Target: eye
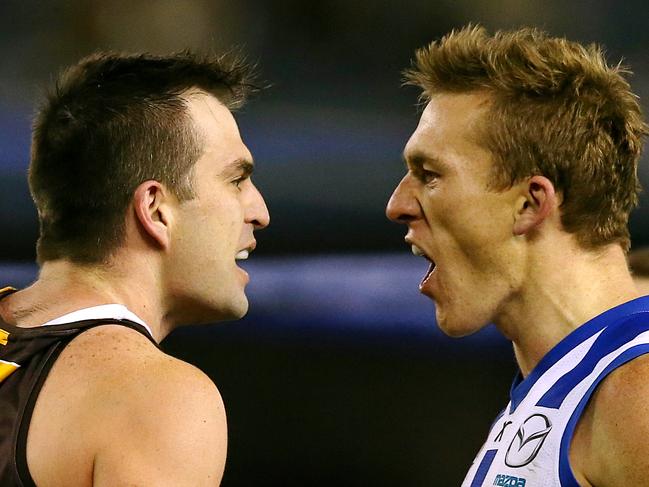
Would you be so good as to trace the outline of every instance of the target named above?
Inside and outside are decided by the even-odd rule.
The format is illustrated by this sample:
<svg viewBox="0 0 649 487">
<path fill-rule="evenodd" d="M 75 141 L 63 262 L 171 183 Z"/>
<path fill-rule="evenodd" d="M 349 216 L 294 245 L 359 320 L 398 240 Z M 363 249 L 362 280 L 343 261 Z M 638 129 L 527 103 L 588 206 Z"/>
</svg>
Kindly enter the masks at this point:
<svg viewBox="0 0 649 487">
<path fill-rule="evenodd" d="M 423 183 L 427 185 L 433 184 L 437 181 L 440 176 L 437 172 L 429 170 L 423 168 L 419 168 L 413 171 L 414 175 Z"/>
<path fill-rule="evenodd" d="M 244 176 L 241 176 L 232 181 L 232 184 L 238 189 L 240 189 L 241 184 L 246 180 L 248 179 L 248 176 L 246 175 L 242 175 Z"/>
</svg>

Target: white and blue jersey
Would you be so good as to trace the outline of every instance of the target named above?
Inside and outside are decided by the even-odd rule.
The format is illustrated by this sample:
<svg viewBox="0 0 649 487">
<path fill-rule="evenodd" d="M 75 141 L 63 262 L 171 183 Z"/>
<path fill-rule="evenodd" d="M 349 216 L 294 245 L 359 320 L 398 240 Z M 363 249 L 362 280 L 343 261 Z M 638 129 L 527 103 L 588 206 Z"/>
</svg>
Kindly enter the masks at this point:
<svg viewBox="0 0 649 487">
<path fill-rule="evenodd" d="M 578 421 L 595 389 L 608 374 L 629 361 L 649 352 L 649 296 L 639 298 L 609 310 L 576 329 L 546 354 L 525 380 L 519 375 L 513 383 L 508 406 L 496 419 L 491 428 L 487 440 L 476 457 L 461 487 L 505 486 L 510 487 L 579 487 L 569 464 L 569 447 Z"/>
</svg>

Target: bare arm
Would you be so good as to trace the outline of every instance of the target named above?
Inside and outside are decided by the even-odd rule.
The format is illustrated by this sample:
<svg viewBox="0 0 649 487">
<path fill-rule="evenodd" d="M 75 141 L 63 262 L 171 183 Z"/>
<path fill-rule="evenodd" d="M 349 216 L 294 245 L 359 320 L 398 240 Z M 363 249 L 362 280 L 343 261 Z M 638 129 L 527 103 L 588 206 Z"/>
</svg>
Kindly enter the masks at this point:
<svg viewBox="0 0 649 487">
<path fill-rule="evenodd" d="M 223 474 L 227 448 L 227 432 L 225 412 L 221 398 L 214 384 L 201 372 L 188 364 L 167 360 L 149 364 L 134 378 L 129 378 L 126 384 L 116 385 L 111 390 L 119 391 L 120 399 L 113 404 L 108 400 L 102 409 L 105 428 L 101 437 L 105 439 L 98 448 L 94 459 L 93 484 L 98 487 L 123 485 L 134 486 L 168 486 L 181 487 L 218 486 Z"/>
<path fill-rule="evenodd" d="M 218 486 L 223 473 L 227 447 L 227 429 L 223 403 L 216 387 L 206 375 L 196 368 L 164 354 L 139 332 L 120 326 L 107 325 L 95 328 L 79 335 L 65 349 L 53 367 L 38 398 L 30 426 L 27 444 L 27 456 L 30 473 L 40 487 L 82 486 Z"/>
<path fill-rule="evenodd" d="M 645 355 L 638 358 L 621 367 L 604 380 L 594 395 L 578 425 L 571 450 L 571 463 L 577 477 L 584 486 L 605 487 L 630 486 L 649 486 L 649 356 Z"/>
</svg>

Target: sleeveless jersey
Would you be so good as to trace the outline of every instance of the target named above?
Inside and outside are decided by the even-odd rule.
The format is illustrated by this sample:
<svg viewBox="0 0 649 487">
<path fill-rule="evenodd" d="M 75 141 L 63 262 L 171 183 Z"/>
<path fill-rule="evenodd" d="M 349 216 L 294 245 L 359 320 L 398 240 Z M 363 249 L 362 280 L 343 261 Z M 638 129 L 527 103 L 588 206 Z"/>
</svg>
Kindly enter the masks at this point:
<svg viewBox="0 0 649 487">
<path fill-rule="evenodd" d="M 503 486 L 514 487 L 579 487 L 569 464 L 569 449 L 576 425 L 595 389 L 607 375 L 617 368 L 639 356 L 649 352 L 649 296 L 636 299 L 607 311 L 576 329 L 553 348 L 523 381 L 521 374 L 514 380 L 508 406 L 496 419 L 491 428 L 487 440 L 478 454 L 461 487 Z"/>
<path fill-rule="evenodd" d="M 74 312 L 40 326 L 32 328 L 17 327 L 0 321 L 0 487 L 36 487 L 28 469 L 26 455 L 26 440 L 35 402 L 49 372 L 54 363 L 67 344 L 82 332 L 94 327 L 104 325 L 120 325 L 137 330 L 146 336 L 157 346 L 146 324 L 122 305 L 103 305 Z M 0 289 L 0 299 L 16 290 L 12 288 Z"/>
</svg>

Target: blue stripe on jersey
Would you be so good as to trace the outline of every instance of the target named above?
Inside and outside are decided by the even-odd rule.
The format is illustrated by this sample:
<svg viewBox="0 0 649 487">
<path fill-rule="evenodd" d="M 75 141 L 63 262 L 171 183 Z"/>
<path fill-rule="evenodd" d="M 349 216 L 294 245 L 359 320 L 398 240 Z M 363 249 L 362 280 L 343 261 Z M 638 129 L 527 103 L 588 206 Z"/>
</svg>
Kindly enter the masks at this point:
<svg viewBox="0 0 649 487">
<path fill-rule="evenodd" d="M 617 357 L 603 370 L 584 395 L 569 420 L 564 431 L 561 441 L 560 447 L 559 470 L 560 485 L 563 487 L 580 487 L 573 473 L 569 461 L 569 450 L 571 441 L 577 424 L 596 387 L 615 369 L 640 356 L 649 353 L 649 344 L 641 344 L 628 349 Z"/>
<path fill-rule="evenodd" d="M 470 485 L 470 487 L 482 487 L 486 476 L 490 467 L 493 462 L 495 457 L 498 450 L 488 450 L 485 454 L 477 470 L 473 480 Z"/>
<path fill-rule="evenodd" d="M 649 296 L 643 296 L 606 311 L 582 325 L 568 335 L 546 354 L 532 371 L 524 380 L 519 376 L 515 380 L 510 393 L 511 401 L 510 414 L 513 413 L 540 377 L 551 367 L 567 353 L 584 341 L 591 337 L 610 324 L 632 314 L 649 311 Z"/>
<path fill-rule="evenodd" d="M 572 389 L 592 372 L 599 361 L 604 357 L 649 329 L 649 313 L 645 312 L 634 315 L 629 319 L 620 321 L 607 327 L 600 335 L 587 353 L 577 366 L 560 378 L 541 398 L 537 404 L 539 406 L 558 409 Z"/>
</svg>

